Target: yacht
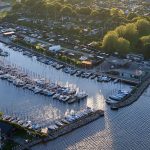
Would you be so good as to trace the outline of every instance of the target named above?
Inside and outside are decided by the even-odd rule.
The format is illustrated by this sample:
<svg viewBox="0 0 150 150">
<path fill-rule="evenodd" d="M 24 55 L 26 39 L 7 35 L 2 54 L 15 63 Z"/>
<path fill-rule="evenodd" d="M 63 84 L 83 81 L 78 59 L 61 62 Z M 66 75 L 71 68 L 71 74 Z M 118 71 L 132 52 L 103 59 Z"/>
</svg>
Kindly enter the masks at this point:
<svg viewBox="0 0 150 150">
<path fill-rule="evenodd" d="M 56 94 L 51 97 L 54 99 L 59 99 L 60 95 L 61 94 L 56 93 Z"/>
<path fill-rule="evenodd" d="M 84 92 L 80 92 L 76 94 L 77 101 L 78 100 L 79 100 L 87 98 L 89 96 Z"/>
<path fill-rule="evenodd" d="M 33 91 L 34 91 L 35 94 L 37 94 L 41 92 L 42 90 L 42 89 L 36 86 Z"/>
</svg>

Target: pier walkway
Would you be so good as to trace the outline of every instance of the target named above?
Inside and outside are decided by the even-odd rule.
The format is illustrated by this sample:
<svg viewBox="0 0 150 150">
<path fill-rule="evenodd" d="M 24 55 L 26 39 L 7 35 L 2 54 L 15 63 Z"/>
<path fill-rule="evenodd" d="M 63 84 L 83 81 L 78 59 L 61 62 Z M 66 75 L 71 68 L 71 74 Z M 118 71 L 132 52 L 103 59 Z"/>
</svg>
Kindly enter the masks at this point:
<svg viewBox="0 0 150 150">
<path fill-rule="evenodd" d="M 138 99 L 148 87 L 150 84 L 150 73 L 148 73 L 142 81 L 141 84 L 138 85 L 129 98 L 128 98 L 123 101 L 113 104 L 111 104 L 111 109 L 116 109 L 127 106 L 131 104 L 137 100 L 138 100 Z"/>
</svg>

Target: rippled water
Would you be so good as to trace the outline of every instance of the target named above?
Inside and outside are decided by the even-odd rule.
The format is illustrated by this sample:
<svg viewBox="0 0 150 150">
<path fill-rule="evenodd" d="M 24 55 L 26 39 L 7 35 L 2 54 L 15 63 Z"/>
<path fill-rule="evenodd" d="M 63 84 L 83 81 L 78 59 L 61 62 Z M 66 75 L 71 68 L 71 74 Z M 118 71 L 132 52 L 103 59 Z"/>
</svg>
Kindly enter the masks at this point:
<svg viewBox="0 0 150 150">
<path fill-rule="evenodd" d="M 105 104 L 104 97 L 108 96 L 116 91 L 121 88 L 126 89 L 130 89 L 130 86 L 121 83 L 115 84 L 113 82 L 105 83 L 99 83 L 95 80 L 85 79 L 79 78 L 66 74 L 51 67 L 37 62 L 35 58 L 30 58 L 7 48 L 2 44 L 0 42 L 0 47 L 6 50 L 10 53 L 9 57 L 0 59 L 8 63 L 18 66 L 27 72 L 35 76 L 39 75 L 45 77 L 50 80 L 58 83 L 72 88 L 76 88 L 79 90 L 83 90 L 87 92 L 89 96 L 88 99 L 79 103 L 74 103 L 73 105 L 63 104 L 56 100 L 52 100 L 51 98 L 40 95 L 35 95 L 30 91 L 17 88 L 10 84 L 6 81 L 0 81 L 0 109 L 7 113 L 17 115 L 25 119 L 28 119 L 38 123 L 43 124 L 51 122 L 54 118 L 58 118 L 73 111 L 78 111 L 88 106 L 93 108 L 105 110 L 105 117 L 91 123 L 70 133 L 59 138 L 44 145 L 39 145 L 33 148 L 33 150 L 66 150 L 64 149 L 75 150 L 77 149 L 82 150 L 96 150 L 107 149 L 105 150 L 113 149 L 117 150 L 132 149 L 150 149 L 149 139 L 150 137 L 150 131 L 149 127 L 150 123 L 149 111 L 150 101 L 150 88 L 141 96 L 139 100 L 130 106 L 119 110 L 120 111 L 111 111 L 109 107 Z"/>
<path fill-rule="evenodd" d="M 97 120 L 89 124 L 70 133 L 59 138 L 44 145 L 39 145 L 32 148 L 34 150 L 149 150 L 150 148 L 150 141 L 149 143 L 150 135 L 150 127 L 149 129 L 150 123 L 149 109 L 150 107 L 150 86 L 147 91 L 140 97 L 138 101 L 128 107 L 120 109 L 117 111 L 111 111 L 108 109 L 105 110 L 105 117 Z"/>
</svg>

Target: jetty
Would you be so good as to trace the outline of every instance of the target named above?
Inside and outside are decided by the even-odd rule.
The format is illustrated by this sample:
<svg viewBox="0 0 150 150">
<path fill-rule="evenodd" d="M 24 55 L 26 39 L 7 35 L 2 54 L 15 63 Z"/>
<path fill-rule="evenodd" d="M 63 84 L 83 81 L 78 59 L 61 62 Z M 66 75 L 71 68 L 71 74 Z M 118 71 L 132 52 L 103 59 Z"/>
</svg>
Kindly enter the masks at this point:
<svg viewBox="0 0 150 150">
<path fill-rule="evenodd" d="M 102 110 L 92 110 L 91 108 L 87 108 L 86 113 L 84 113 L 84 115 L 77 118 L 73 120 L 70 120 L 70 123 L 69 121 L 64 123 L 63 121 L 63 125 L 57 126 L 59 127 L 54 129 L 48 130 L 48 132 L 47 137 L 38 139 L 29 143 L 25 143 L 24 145 L 17 146 L 17 147 L 13 149 L 18 150 L 22 150 L 29 149 L 34 146 L 38 144 L 46 143 L 47 142 L 55 139 L 76 129 L 85 125 L 103 116 L 104 116 L 104 111 Z"/>
<path fill-rule="evenodd" d="M 135 87 L 131 94 L 124 100 L 117 103 L 114 103 L 110 105 L 111 109 L 119 109 L 119 108 L 127 106 L 131 104 L 137 100 L 138 100 L 138 99 L 148 87 L 150 84 L 150 73 L 147 73 L 147 74 L 143 79 L 141 83 L 136 86 Z"/>
<path fill-rule="evenodd" d="M 13 148 L 15 150 L 22 150 L 29 149 L 34 146 L 38 144 L 42 144 L 55 139 L 74 130 L 92 122 L 97 119 L 104 116 L 104 111 L 102 110 L 95 110 L 88 107 L 87 108 L 78 112 L 74 114 L 70 115 L 58 120 L 54 120 L 53 124 L 50 125 L 44 128 L 40 128 L 39 130 L 33 130 L 36 133 L 34 134 L 40 135 L 41 133 L 41 137 L 39 137 L 35 140 L 28 143 L 26 143 L 19 145 L 18 146 Z M 14 120 L 12 124 L 11 122 L 13 121 L 7 121 L 9 120 L 5 121 L 6 119 L 4 121 L 11 124 L 16 126 L 16 124 L 14 124 Z M 24 130 L 28 130 L 28 127 L 22 127 L 20 124 L 19 128 L 23 128 Z M 29 131 L 33 129 L 31 129 L 30 127 Z M 7 117 L 2 117 L 5 118 Z M 12 120 L 11 118 L 10 120 Z"/>
</svg>

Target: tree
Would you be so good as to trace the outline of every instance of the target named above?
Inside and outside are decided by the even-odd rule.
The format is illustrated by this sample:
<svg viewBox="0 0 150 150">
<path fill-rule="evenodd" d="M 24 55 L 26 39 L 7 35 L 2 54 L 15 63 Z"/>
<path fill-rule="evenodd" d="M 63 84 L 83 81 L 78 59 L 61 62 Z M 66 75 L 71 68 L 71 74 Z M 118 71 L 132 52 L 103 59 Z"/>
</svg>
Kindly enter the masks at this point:
<svg viewBox="0 0 150 150">
<path fill-rule="evenodd" d="M 137 17 L 137 14 L 132 12 L 127 15 L 127 19 L 131 20 L 136 17 Z"/>
<path fill-rule="evenodd" d="M 103 8 L 99 9 L 99 11 L 100 17 L 99 15 L 100 19 L 102 19 L 104 20 L 110 18 L 110 10 L 108 9 L 101 9 Z"/>
<path fill-rule="evenodd" d="M 138 31 L 136 25 L 134 23 L 130 23 L 125 26 L 125 30 L 123 38 L 127 39 L 129 42 L 130 40 L 131 46 L 135 46 L 133 45 L 137 44 L 138 38 Z"/>
<path fill-rule="evenodd" d="M 19 11 L 22 6 L 21 3 L 14 3 L 12 9 L 14 12 L 15 12 Z"/>
<path fill-rule="evenodd" d="M 118 39 L 118 44 L 117 42 L 119 52 L 121 53 L 119 54 L 127 54 L 129 52 L 130 48 L 130 42 L 127 40 L 121 37 L 119 38 Z"/>
<path fill-rule="evenodd" d="M 73 13 L 73 11 L 71 7 L 69 6 L 64 6 L 60 11 L 62 15 L 67 16 L 71 16 Z"/>
<path fill-rule="evenodd" d="M 124 16 L 124 14 L 123 10 L 115 8 L 113 8 L 110 10 L 110 14 L 113 16 Z"/>
<path fill-rule="evenodd" d="M 97 10 L 92 10 L 90 16 L 93 18 L 98 18 L 100 16 L 100 12 Z"/>
<path fill-rule="evenodd" d="M 122 26 L 118 26 L 115 30 L 119 36 L 120 37 L 124 37 L 125 36 L 126 26 L 124 25 L 120 25 Z"/>
<path fill-rule="evenodd" d="M 54 3 L 48 3 L 46 6 L 46 7 L 48 14 L 49 17 L 56 18 L 58 15 L 59 17 L 60 11 L 62 9 L 62 5 L 61 4 L 57 2 L 52 2 Z"/>
<path fill-rule="evenodd" d="M 81 15 L 90 15 L 91 13 L 91 8 L 89 7 L 82 7 L 78 9 L 77 8 L 77 12 Z"/>
<path fill-rule="evenodd" d="M 144 44 L 150 43 L 150 35 L 146 36 L 144 36 L 140 38 L 141 42 Z"/>
<path fill-rule="evenodd" d="M 146 58 L 150 58 L 150 35 L 146 36 L 141 37 L 139 41 L 140 45 L 140 53 L 143 53 Z"/>
<path fill-rule="evenodd" d="M 136 25 L 140 36 L 147 35 L 149 35 L 150 33 L 150 22 L 148 20 L 144 19 L 139 19 L 141 20 L 137 20 Z"/>
<path fill-rule="evenodd" d="M 37 1 L 37 3 L 35 5 L 35 9 L 38 10 L 37 12 L 39 16 L 44 17 L 45 17 L 47 12 L 46 9 L 46 5 L 45 1 L 40 0 L 42 1 Z"/>
<path fill-rule="evenodd" d="M 118 35 L 115 31 L 111 31 L 109 32 L 104 36 L 102 44 L 103 49 L 104 49 L 108 52 L 112 53 L 112 52 L 116 51 L 118 42 Z"/>
</svg>

